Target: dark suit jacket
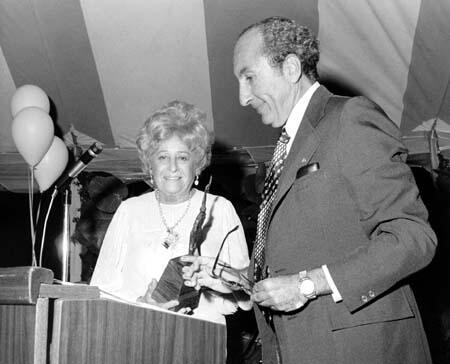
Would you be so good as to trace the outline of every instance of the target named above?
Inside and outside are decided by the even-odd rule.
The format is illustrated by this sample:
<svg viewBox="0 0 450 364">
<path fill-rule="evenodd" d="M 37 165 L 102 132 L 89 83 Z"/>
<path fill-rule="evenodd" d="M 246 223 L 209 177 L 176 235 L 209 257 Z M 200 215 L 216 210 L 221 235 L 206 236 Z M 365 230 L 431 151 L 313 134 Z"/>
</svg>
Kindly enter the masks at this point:
<svg viewBox="0 0 450 364">
<path fill-rule="evenodd" d="M 435 253 L 436 237 L 427 222 L 427 212 L 421 200 L 410 169 L 405 162 L 407 152 L 401 141 L 399 130 L 375 104 L 363 97 L 349 98 L 334 96 L 322 86 L 313 95 L 285 163 L 271 217 L 266 248 L 266 261 L 272 276 L 292 274 L 326 264 L 343 298 L 343 302 L 335 303 L 330 295 L 319 297 L 297 312 L 274 314 L 275 333 L 266 323 L 258 308 L 256 314 L 263 345 L 264 363 L 276 363 L 275 351 L 278 342 L 283 364 L 362 363 L 378 364 L 387 363 L 431 363 L 430 354 L 415 300 L 405 278 L 429 263 Z M 311 163 L 318 163 L 321 169 L 305 174 L 298 170 Z"/>
</svg>

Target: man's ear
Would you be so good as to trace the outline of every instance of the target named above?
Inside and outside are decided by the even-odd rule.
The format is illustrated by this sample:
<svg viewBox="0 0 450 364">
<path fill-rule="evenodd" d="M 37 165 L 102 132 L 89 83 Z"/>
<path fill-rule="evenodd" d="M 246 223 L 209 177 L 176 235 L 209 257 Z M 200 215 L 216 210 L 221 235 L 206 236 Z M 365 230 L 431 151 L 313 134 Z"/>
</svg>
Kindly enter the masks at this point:
<svg viewBox="0 0 450 364">
<path fill-rule="evenodd" d="M 282 66 L 283 72 L 283 73 L 287 79 L 293 83 L 297 83 L 300 79 L 302 75 L 302 67 L 300 59 L 294 54 L 289 54 L 285 59 Z"/>
</svg>

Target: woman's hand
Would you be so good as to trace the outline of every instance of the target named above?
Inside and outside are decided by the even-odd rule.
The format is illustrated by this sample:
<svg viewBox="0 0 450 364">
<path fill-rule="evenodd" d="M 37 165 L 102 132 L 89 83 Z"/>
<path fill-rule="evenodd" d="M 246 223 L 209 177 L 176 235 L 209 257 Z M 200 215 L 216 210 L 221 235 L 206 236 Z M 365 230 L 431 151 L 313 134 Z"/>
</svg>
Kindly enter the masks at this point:
<svg viewBox="0 0 450 364">
<path fill-rule="evenodd" d="M 198 290 L 203 287 L 207 287 L 218 292 L 225 293 L 232 293 L 231 289 L 224 286 L 220 280 L 211 276 L 212 267 L 214 262 L 214 258 L 210 257 L 198 256 L 184 256 L 179 259 L 183 262 L 192 264 L 185 265 L 182 269 L 182 276 L 185 281 L 184 283 L 186 286 L 193 287 Z"/>
<path fill-rule="evenodd" d="M 175 300 L 173 300 L 163 303 L 158 302 L 154 300 L 151 296 L 158 283 L 156 279 L 152 279 L 149 284 L 146 292 L 144 295 L 137 298 L 137 302 L 141 302 L 160 307 L 164 309 L 170 310 L 174 310 L 175 307 L 179 305 L 179 301 Z M 188 314 L 192 312 L 192 309 L 188 307 L 184 307 L 177 311 L 179 313 Z"/>
<path fill-rule="evenodd" d="M 214 267 L 215 259 L 216 258 L 200 256 L 182 256 L 180 261 L 191 263 L 191 264 L 184 266 L 182 270 L 185 281 L 185 285 L 199 289 L 204 286 L 221 293 L 230 293 L 242 290 L 249 294 L 251 293 L 251 283 L 246 279 L 247 268 L 240 270 L 232 268 L 227 264 L 219 261 Z"/>
</svg>

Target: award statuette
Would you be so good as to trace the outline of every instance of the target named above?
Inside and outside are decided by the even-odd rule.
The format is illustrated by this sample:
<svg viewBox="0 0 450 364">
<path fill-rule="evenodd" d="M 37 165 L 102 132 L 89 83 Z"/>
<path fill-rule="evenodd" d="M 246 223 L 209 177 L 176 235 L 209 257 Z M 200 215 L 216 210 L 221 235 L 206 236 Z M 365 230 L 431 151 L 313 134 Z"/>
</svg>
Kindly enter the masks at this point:
<svg viewBox="0 0 450 364">
<path fill-rule="evenodd" d="M 194 288 L 186 286 L 182 277 L 182 270 L 183 266 L 190 263 L 182 262 L 179 257 L 170 260 L 150 297 L 159 303 L 164 303 L 173 300 L 178 300 L 180 304 L 173 309 L 177 312 L 180 308 L 187 307 L 194 309 L 198 306 L 200 292 Z M 200 255 L 200 247 L 203 241 L 203 231 L 202 226 L 206 217 L 206 199 L 212 180 L 211 176 L 208 184 L 205 189 L 201 206 L 190 233 L 189 248 L 188 255 Z"/>
<path fill-rule="evenodd" d="M 173 300 L 178 300 L 179 304 L 174 308 L 175 312 L 184 307 L 189 307 L 194 310 L 198 306 L 199 296 L 200 292 L 192 287 L 185 286 L 182 276 L 182 267 L 191 263 L 182 262 L 179 256 L 170 260 L 167 265 L 151 296 L 156 302 L 163 303 Z"/>
</svg>

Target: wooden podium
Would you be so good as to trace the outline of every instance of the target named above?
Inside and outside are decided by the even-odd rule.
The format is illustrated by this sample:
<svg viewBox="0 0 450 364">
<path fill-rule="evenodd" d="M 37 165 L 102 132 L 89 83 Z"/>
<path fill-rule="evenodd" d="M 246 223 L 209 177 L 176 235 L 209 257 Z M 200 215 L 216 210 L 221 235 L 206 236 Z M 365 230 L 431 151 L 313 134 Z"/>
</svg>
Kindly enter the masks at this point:
<svg viewBox="0 0 450 364">
<path fill-rule="evenodd" d="M 226 326 L 181 315 L 160 311 L 125 303 L 98 298 L 98 290 L 89 286 L 60 286 L 42 282 L 37 297 L 29 297 L 20 302 L 5 299 L 0 293 L 0 364 L 67 364 L 91 364 L 178 363 L 193 363 L 224 364 L 226 355 Z M 15 268 L 0 268 L 0 291 L 5 292 L 5 284 L 2 285 L 2 271 Z M 9 284 L 11 296 L 18 291 Z"/>
</svg>

